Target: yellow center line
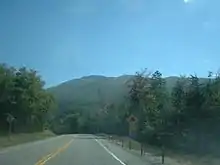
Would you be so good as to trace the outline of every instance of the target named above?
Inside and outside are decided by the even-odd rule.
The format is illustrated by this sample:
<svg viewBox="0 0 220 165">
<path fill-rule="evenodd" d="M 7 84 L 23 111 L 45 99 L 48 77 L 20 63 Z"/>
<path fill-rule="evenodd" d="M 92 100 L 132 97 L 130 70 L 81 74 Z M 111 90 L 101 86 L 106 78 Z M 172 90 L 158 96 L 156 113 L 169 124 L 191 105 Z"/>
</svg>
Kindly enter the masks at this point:
<svg viewBox="0 0 220 165">
<path fill-rule="evenodd" d="M 52 155 L 54 153 L 51 153 L 47 155 L 42 158 L 36 163 L 34 164 L 36 165 L 40 164 L 40 163 Z"/>
<path fill-rule="evenodd" d="M 63 146 L 57 149 L 56 151 L 49 154 L 45 156 L 36 163 L 35 165 L 45 165 L 45 163 L 49 161 L 49 160 L 53 158 L 60 153 L 69 147 L 69 146 L 73 141 L 73 139 L 71 140 Z"/>
</svg>

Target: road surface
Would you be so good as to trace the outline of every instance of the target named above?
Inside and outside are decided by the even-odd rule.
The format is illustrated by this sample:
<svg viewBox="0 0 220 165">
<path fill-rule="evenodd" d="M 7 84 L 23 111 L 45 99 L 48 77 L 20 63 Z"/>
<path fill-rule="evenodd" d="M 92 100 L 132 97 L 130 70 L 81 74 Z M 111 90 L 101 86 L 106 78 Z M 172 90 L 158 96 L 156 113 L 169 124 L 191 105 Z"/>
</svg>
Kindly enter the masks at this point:
<svg viewBox="0 0 220 165">
<path fill-rule="evenodd" d="M 101 139 L 93 135 L 63 135 L 57 137 L 25 144 L 7 148 L 3 150 L 0 150 L 0 165 L 150 165 L 138 157 L 122 149 L 121 147 L 111 143 L 104 139 Z"/>
</svg>

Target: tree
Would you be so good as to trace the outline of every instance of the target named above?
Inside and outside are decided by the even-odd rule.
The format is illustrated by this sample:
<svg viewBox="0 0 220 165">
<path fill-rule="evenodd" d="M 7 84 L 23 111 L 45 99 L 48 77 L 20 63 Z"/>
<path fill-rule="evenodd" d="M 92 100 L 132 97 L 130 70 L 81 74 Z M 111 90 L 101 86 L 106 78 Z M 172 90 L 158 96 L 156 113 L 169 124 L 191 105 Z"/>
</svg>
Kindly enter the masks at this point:
<svg viewBox="0 0 220 165">
<path fill-rule="evenodd" d="M 43 125 L 45 121 L 45 117 L 47 113 L 53 106 L 55 102 L 52 96 L 43 88 L 44 84 L 37 72 L 31 69 L 28 69 L 24 67 L 18 69 L 12 68 L 14 67 L 9 67 L 5 64 L 1 64 L 0 67 L 0 107 L 1 105 L 0 119 L 5 118 L 4 114 L 9 113 L 16 117 L 16 131 L 34 131 L 43 129 Z M 5 120 L 1 120 L 2 129 L 6 129 L 7 125 Z"/>
</svg>

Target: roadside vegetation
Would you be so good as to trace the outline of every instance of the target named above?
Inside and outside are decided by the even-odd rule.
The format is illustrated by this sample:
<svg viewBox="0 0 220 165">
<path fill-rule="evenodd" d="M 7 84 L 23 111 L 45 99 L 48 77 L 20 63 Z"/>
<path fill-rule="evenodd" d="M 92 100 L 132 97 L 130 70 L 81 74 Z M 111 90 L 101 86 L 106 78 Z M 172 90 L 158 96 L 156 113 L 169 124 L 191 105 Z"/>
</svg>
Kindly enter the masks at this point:
<svg viewBox="0 0 220 165">
<path fill-rule="evenodd" d="M 55 102 L 53 96 L 47 92 L 44 88 L 44 83 L 40 77 L 35 70 L 29 69 L 25 67 L 17 68 L 11 67 L 5 64 L 0 64 L 0 146 L 9 145 L 14 143 L 22 142 L 23 140 L 30 141 L 27 139 L 34 139 L 35 133 L 32 138 L 32 136 L 26 136 L 25 132 L 26 133 L 42 132 L 47 125 L 48 125 L 47 121 L 48 117 L 48 112 L 55 108 Z M 15 142 L 5 142 L 11 140 Z"/>
</svg>

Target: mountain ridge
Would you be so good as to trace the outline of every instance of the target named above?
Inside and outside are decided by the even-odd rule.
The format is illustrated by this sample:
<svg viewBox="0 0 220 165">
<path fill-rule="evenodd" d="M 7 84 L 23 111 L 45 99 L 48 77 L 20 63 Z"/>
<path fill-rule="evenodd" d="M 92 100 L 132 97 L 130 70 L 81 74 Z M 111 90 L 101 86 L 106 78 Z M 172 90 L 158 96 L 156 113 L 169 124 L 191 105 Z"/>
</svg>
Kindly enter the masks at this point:
<svg viewBox="0 0 220 165">
<path fill-rule="evenodd" d="M 122 102 L 125 96 L 127 96 L 128 90 L 128 86 L 127 88 L 126 82 L 134 76 L 135 75 L 124 75 L 116 77 L 110 77 L 99 75 L 89 75 L 91 76 L 86 76 L 79 78 L 70 80 L 53 87 L 46 89 L 52 94 L 53 94 L 59 105 L 61 104 L 67 106 L 71 107 L 72 106 L 76 106 L 80 108 L 84 107 L 86 109 L 97 109 L 97 108 L 100 104 L 107 103 L 113 103 L 117 104 Z M 164 78 L 166 81 L 166 86 L 169 92 L 173 88 L 177 81 L 179 77 L 177 76 L 169 76 Z M 206 78 L 200 78 L 201 82 L 205 82 Z M 93 108 L 90 106 L 94 106 Z"/>
<path fill-rule="evenodd" d="M 116 102 L 122 98 L 126 95 L 127 89 L 126 83 L 129 79 L 133 77 L 135 75 L 123 75 L 116 77 L 110 77 L 99 75 L 89 75 L 91 76 L 86 76 L 79 78 L 70 80 L 53 87 L 49 88 L 48 87 L 48 91 L 52 93 L 58 101 L 59 102 L 73 102 L 71 101 L 78 102 L 99 102 L 101 99 L 105 102 Z M 173 77 L 164 78 L 169 81 L 167 86 L 173 86 L 178 78 L 179 77 L 171 76 Z"/>
<path fill-rule="evenodd" d="M 125 75 L 117 76 L 111 76 L 97 75 L 93 75 L 83 76 L 79 78 L 75 78 L 68 80 L 67 80 L 56 85 L 54 85 L 50 87 L 46 88 L 49 90 L 52 88 L 55 88 L 61 85 L 63 85 L 67 83 L 71 83 L 70 82 L 79 80 L 92 79 L 96 78 L 97 79 L 104 79 L 109 78 L 118 79 L 127 77 L 126 78 L 128 79 L 134 76 L 135 75 L 123 74 Z M 179 78 L 179 76 L 167 76 L 162 78 L 168 79 L 167 78 L 169 79 L 170 78 Z"/>
</svg>

